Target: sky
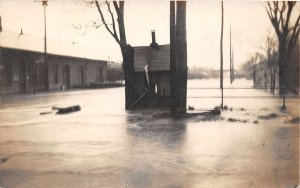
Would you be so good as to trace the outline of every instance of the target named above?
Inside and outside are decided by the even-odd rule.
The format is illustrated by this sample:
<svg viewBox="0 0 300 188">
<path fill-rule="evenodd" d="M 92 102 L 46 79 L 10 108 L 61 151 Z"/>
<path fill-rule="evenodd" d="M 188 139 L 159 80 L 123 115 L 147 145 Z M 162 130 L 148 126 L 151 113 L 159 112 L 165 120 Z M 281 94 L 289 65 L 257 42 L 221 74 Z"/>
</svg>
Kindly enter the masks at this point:
<svg viewBox="0 0 300 188">
<path fill-rule="evenodd" d="M 102 25 L 97 29 L 90 26 L 95 22 L 100 23 L 99 14 L 95 7 L 89 7 L 82 3 L 84 0 L 49 0 L 46 10 L 47 22 L 47 40 L 76 45 L 89 52 L 87 56 L 94 56 L 100 59 L 106 59 L 121 62 L 122 59 L 119 47 Z M 224 66 L 229 68 L 229 29 L 231 24 L 232 34 L 232 43 L 234 51 L 234 61 L 237 66 L 243 63 L 253 54 L 264 46 L 267 35 L 271 35 L 275 37 L 273 29 L 265 10 L 265 2 L 245 1 L 224 1 Z M 221 5 L 220 1 L 211 1 L 187 0 L 187 33 L 188 67 L 198 66 L 218 69 L 220 62 Z M 127 42 L 133 46 L 145 46 L 151 44 L 151 30 L 156 30 L 156 41 L 160 44 L 169 44 L 169 1 L 161 0 L 127 0 L 125 3 L 125 22 Z M 33 0 L 0 0 L 0 15 L 2 18 L 2 24 L 3 30 L 19 33 L 22 27 L 24 33 L 41 39 L 43 41 L 44 31 L 44 26 L 43 7 L 40 2 Z M 299 14 L 299 7 L 297 7 L 297 13 Z"/>
</svg>

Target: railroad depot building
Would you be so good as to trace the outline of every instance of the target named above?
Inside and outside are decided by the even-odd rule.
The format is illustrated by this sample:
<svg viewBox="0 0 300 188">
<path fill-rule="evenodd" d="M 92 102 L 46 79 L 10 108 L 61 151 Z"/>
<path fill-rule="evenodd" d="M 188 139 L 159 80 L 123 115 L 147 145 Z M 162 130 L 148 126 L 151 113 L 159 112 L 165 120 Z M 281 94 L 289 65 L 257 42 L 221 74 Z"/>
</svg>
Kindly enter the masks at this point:
<svg viewBox="0 0 300 188">
<path fill-rule="evenodd" d="M 44 42 L 43 38 L 39 38 L 24 34 L 22 30 L 18 33 L 4 31 L 0 32 L 0 46 L 1 94 L 26 93 L 33 93 L 46 90 L 46 85 L 45 83 L 48 79 L 49 88 L 49 90 L 57 90 L 88 87 L 93 84 L 100 84 L 106 80 L 107 72 L 107 61 L 86 58 L 87 56 L 81 49 L 77 47 L 75 43 L 65 44 L 54 42 L 50 40 L 47 43 L 47 52 L 48 78 L 47 80 L 45 76 L 46 67 L 44 51 Z"/>
<path fill-rule="evenodd" d="M 134 65 L 136 78 L 135 81 L 135 89 L 138 95 L 141 96 L 145 94 L 136 105 L 138 107 L 166 107 L 170 106 L 170 45 L 158 45 L 155 40 L 155 34 L 156 33 L 152 32 L 152 43 L 148 46 L 138 46 L 134 47 Z"/>
</svg>

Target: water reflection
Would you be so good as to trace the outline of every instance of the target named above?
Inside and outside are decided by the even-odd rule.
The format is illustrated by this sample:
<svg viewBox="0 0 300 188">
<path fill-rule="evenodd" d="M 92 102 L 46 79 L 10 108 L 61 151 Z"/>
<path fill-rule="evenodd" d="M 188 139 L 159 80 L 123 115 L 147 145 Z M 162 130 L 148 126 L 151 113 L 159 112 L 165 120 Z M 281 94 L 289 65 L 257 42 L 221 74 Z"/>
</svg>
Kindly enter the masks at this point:
<svg viewBox="0 0 300 188">
<path fill-rule="evenodd" d="M 185 161 L 184 150 L 186 138 L 186 123 L 183 121 L 177 121 L 170 119 L 153 119 L 151 115 L 142 117 L 133 115 L 127 116 L 128 154 L 130 157 L 130 164 L 125 175 L 126 178 L 131 185 L 131 187 L 181 187 L 180 185 L 186 185 L 182 179 L 182 173 L 186 171 L 185 166 Z"/>
</svg>

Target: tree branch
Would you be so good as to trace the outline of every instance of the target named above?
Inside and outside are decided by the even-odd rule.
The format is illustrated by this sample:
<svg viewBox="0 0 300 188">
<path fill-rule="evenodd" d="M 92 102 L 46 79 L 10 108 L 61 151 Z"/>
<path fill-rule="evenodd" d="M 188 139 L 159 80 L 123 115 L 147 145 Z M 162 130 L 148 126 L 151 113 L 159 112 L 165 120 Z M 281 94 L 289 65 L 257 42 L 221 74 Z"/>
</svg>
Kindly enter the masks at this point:
<svg viewBox="0 0 300 188">
<path fill-rule="evenodd" d="M 285 10 L 286 6 L 285 2 L 283 0 L 282 5 L 282 6 L 279 10 L 278 8 L 279 16 L 279 23 L 281 23 L 282 32 L 285 33 L 287 32 L 287 29 L 285 27 L 286 23 L 284 23 L 284 19 L 283 14 Z"/>
<path fill-rule="evenodd" d="M 125 29 L 124 16 L 124 1 L 119 1 L 119 6 L 117 2 L 118 1 L 113 1 L 114 7 L 117 14 L 118 15 L 118 19 L 117 19 L 119 26 L 119 30 L 120 40 L 121 46 L 125 47 L 127 45 Z"/>
<path fill-rule="evenodd" d="M 103 23 L 105 26 L 105 27 L 110 34 L 111 34 L 118 44 L 120 44 L 120 41 L 117 35 L 115 35 L 108 26 L 108 24 L 107 24 L 102 11 L 100 7 L 99 2 L 96 0 L 95 3 L 97 7 L 99 14 L 100 12 L 101 19 Z"/>
<path fill-rule="evenodd" d="M 279 20 L 277 18 L 278 3 L 274 2 L 273 3 L 274 8 L 273 9 L 270 3 L 271 2 L 267 2 L 267 3 L 269 10 L 266 8 L 267 13 L 274 28 L 278 38 L 282 37 L 281 36 L 281 33 L 279 27 Z"/>
<path fill-rule="evenodd" d="M 115 21 L 114 16 L 111 10 L 110 5 L 108 1 L 106 1 L 106 2 L 108 9 L 109 12 L 111 16 L 112 22 L 112 24 L 114 36 L 116 36 L 117 39 L 118 37 L 115 27 Z"/>
<path fill-rule="evenodd" d="M 113 1 L 114 7 L 117 13 L 117 14 L 119 18 L 119 12 L 120 12 L 118 4 L 116 1 Z"/>
<path fill-rule="evenodd" d="M 299 36 L 300 28 L 300 15 L 299 15 L 295 23 L 295 25 L 292 30 L 292 32 L 290 36 L 290 40 L 289 41 L 287 51 L 288 49 L 288 53 L 292 53 L 291 52 L 295 45 Z"/>
</svg>

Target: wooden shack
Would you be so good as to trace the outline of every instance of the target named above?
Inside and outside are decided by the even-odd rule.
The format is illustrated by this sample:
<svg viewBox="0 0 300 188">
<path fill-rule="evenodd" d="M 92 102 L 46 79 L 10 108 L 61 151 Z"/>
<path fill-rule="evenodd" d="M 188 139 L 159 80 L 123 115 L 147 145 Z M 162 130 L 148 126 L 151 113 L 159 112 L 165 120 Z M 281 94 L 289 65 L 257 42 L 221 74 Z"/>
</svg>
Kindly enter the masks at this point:
<svg viewBox="0 0 300 188">
<path fill-rule="evenodd" d="M 132 107 L 145 107 L 143 108 L 152 107 L 170 107 L 170 45 L 157 45 L 155 38 L 155 33 L 156 32 L 152 31 L 152 43 L 148 46 L 138 46 L 134 47 L 134 64 L 136 77 L 135 82 L 135 88 L 138 96 L 140 97 Z"/>
</svg>

